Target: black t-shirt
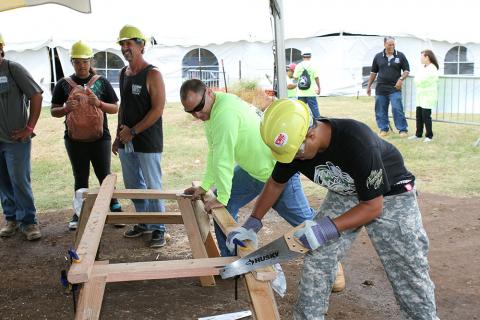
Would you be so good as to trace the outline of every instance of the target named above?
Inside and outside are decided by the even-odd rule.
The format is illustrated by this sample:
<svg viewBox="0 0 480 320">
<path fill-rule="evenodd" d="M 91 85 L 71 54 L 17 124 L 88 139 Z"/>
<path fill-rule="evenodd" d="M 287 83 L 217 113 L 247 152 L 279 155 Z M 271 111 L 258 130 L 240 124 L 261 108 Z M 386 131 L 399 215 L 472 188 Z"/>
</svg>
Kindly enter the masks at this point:
<svg viewBox="0 0 480 320">
<path fill-rule="evenodd" d="M 396 83 L 400 77 L 403 71 L 409 71 L 409 64 L 404 54 L 396 50 L 394 52 L 393 56 L 390 60 L 388 59 L 385 50 L 375 55 L 372 65 L 371 72 L 377 73 L 376 95 L 388 95 L 397 91 L 398 91 L 395 87 Z"/>
<path fill-rule="evenodd" d="M 106 103 L 115 103 L 119 100 L 113 88 L 108 80 L 102 76 L 92 85 L 92 91 L 97 95 L 98 99 Z M 62 106 L 68 99 L 71 88 L 67 81 L 63 78 L 58 81 L 53 90 L 52 99 L 51 103 Z M 102 139 L 111 139 L 110 133 L 108 127 L 107 117 L 104 112 L 103 135 Z M 82 79 L 74 75 L 70 76 L 72 80 L 76 83 L 81 86 L 89 82 L 93 75 L 91 73 L 88 78 Z M 65 124 L 65 133 L 64 138 L 69 139 L 66 126 Z"/>
<path fill-rule="evenodd" d="M 399 151 L 391 144 L 380 138 L 366 125 L 355 120 L 347 119 L 327 119 L 323 118 L 318 121 L 330 123 L 332 131 L 331 142 L 327 149 L 309 160 L 296 160 L 288 164 L 277 162 L 272 173 L 273 180 L 279 183 L 286 183 L 296 172 L 300 172 L 316 183 L 334 192 L 345 195 L 356 195 L 362 201 L 371 200 L 381 195 L 386 196 L 406 192 L 405 184 L 413 182 L 414 176 L 405 168 L 403 159 Z"/>
</svg>

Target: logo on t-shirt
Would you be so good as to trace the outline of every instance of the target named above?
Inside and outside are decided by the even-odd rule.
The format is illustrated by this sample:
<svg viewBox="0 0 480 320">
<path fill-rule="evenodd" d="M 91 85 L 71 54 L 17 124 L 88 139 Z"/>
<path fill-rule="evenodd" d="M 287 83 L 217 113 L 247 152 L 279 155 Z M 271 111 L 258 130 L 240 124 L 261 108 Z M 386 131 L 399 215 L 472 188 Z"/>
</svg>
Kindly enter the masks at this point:
<svg viewBox="0 0 480 320">
<path fill-rule="evenodd" d="M 382 169 L 377 169 L 379 170 L 372 170 L 369 176 L 366 181 L 366 187 L 369 189 L 373 187 L 373 189 L 377 190 L 383 183 L 383 178 Z"/>
<path fill-rule="evenodd" d="M 338 193 L 344 195 L 355 195 L 356 191 L 353 178 L 347 173 L 342 171 L 340 167 L 336 166 L 331 162 L 326 162 L 325 165 L 320 165 L 315 167 L 314 182 L 325 187 L 330 190 Z"/>
<path fill-rule="evenodd" d="M 278 147 L 282 147 L 287 143 L 288 139 L 288 135 L 285 133 L 281 132 L 275 137 L 274 141 L 274 145 Z"/>
<path fill-rule="evenodd" d="M 132 94 L 136 95 L 140 95 L 142 87 L 141 85 L 132 84 Z"/>
</svg>

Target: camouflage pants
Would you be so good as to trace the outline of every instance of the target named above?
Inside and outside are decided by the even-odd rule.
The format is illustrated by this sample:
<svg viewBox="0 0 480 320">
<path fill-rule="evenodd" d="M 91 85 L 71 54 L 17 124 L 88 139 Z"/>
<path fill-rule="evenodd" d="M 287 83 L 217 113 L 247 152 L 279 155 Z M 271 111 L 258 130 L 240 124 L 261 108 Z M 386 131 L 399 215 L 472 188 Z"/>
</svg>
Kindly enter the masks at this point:
<svg viewBox="0 0 480 320">
<path fill-rule="evenodd" d="M 364 226 L 380 258 L 393 289 L 395 297 L 406 319 L 425 320 L 432 320 L 437 319 L 434 293 L 434 285 L 429 276 L 429 268 L 427 259 L 428 249 L 428 239 L 422 224 L 421 216 L 418 206 L 415 191 L 405 193 L 384 198 L 384 208 L 381 216 Z M 294 310 L 294 319 L 323 320 L 328 308 L 329 298 L 337 270 L 337 262 L 343 258 L 362 228 L 343 232 L 339 239 L 310 253 L 305 256 L 304 267 L 299 289 L 298 300 Z M 344 213 L 358 203 L 356 196 L 345 196 L 329 191 L 315 219 L 318 219 L 325 215 L 334 218 Z"/>
</svg>

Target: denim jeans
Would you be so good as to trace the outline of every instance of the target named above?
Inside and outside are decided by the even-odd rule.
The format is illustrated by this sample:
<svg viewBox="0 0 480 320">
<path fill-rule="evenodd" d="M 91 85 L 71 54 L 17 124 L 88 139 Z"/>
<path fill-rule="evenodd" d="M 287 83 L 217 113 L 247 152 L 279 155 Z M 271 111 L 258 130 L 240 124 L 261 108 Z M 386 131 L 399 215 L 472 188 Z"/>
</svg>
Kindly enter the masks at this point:
<svg viewBox="0 0 480 320">
<path fill-rule="evenodd" d="M 156 189 L 161 190 L 162 186 L 161 177 L 162 179 L 161 164 L 161 153 L 145 153 L 137 152 L 125 153 L 125 149 L 119 149 L 119 155 L 121 163 L 124 182 L 125 187 L 128 189 Z M 133 200 L 136 212 L 164 212 L 165 209 L 163 200 L 151 199 L 135 199 Z M 165 227 L 164 224 L 139 224 L 139 226 L 148 230 L 156 230 L 165 231 Z"/>
<path fill-rule="evenodd" d="M 318 106 L 318 104 L 316 96 L 312 96 L 314 97 L 298 97 L 298 100 L 305 102 L 309 107 L 312 113 L 313 117 L 317 119 L 320 118 L 320 114 Z"/>
<path fill-rule="evenodd" d="M 1 202 L 4 214 L 7 221 L 19 221 L 21 229 L 28 225 L 37 223 L 36 212 L 31 185 L 30 173 L 31 173 L 30 157 L 31 151 L 31 141 L 24 143 L 10 143 L 0 142 L 0 194 Z"/>
<path fill-rule="evenodd" d="M 376 120 L 378 128 L 382 131 L 389 132 L 388 108 L 390 102 L 392 106 L 392 112 L 395 126 L 399 132 L 408 132 L 408 127 L 403 108 L 401 91 L 397 91 L 387 96 L 376 95 L 375 100 L 375 112 Z"/>
<path fill-rule="evenodd" d="M 283 192 L 273 207 L 287 222 L 293 226 L 297 226 L 306 220 L 313 219 L 314 212 L 310 207 L 307 199 L 303 192 L 303 188 L 300 181 L 300 176 L 298 172 L 288 181 Z M 244 170 L 237 165 L 234 170 L 231 193 L 226 209 L 237 222 L 239 209 L 247 204 L 260 194 L 263 189 L 265 183 L 256 179 L 251 176 Z M 219 226 L 215 222 L 215 231 L 217 240 L 222 256 L 231 256 L 226 246 L 226 237 L 221 230 Z"/>
</svg>

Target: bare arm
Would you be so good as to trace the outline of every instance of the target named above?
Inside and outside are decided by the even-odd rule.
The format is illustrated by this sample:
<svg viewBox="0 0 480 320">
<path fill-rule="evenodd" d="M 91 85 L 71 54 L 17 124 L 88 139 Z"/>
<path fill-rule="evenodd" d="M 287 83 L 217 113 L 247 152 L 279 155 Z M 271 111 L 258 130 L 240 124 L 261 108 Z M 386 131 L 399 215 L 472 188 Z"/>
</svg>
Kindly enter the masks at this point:
<svg viewBox="0 0 480 320">
<path fill-rule="evenodd" d="M 397 81 L 395 85 L 395 87 L 397 90 L 401 90 L 402 85 L 404 80 L 408 77 L 409 73 L 409 71 L 408 70 L 404 70 L 401 76 Z"/>
<path fill-rule="evenodd" d="M 371 86 L 374 81 L 375 81 L 377 74 L 372 72 L 371 71 L 370 76 L 368 81 L 367 90 L 367 95 L 370 96 L 371 94 Z"/>
<path fill-rule="evenodd" d="M 151 99 L 151 108 L 142 120 L 133 127 L 137 134 L 147 129 L 153 125 L 163 114 L 165 103 L 165 88 L 163 78 L 159 70 L 155 68 L 149 71 L 146 82 L 148 91 L 150 95 Z M 129 128 L 124 125 L 120 129 L 119 136 L 121 141 L 126 142 L 131 141 L 133 137 L 131 136 L 130 131 L 131 128 Z"/>
<path fill-rule="evenodd" d="M 277 183 L 270 177 L 267 181 L 255 204 L 251 215 L 259 220 L 263 218 L 268 211 L 275 203 L 280 196 L 284 189 L 286 184 Z"/>
<path fill-rule="evenodd" d="M 321 89 L 320 84 L 319 77 L 317 77 L 316 76 L 315 81 L 317 85 L 317 89 L 318 88 L 316 91 L 317 95 L 320 95 Z"/>
<path fill-rule="evenodd" d="M 14 130 L 11 135 L 13 140 L 22 141 L 28 139 L 31 135 L 35 127 L 41 112 L 41 106 L 43 98 L 42 93 L 37 93 L 30 97 L 30 107 L 29 116 L 26 127 L 18 130 Z"/>
<path fill-rule="evenodd" d="M 366 201 L 362 201 L 354 207 L 344 213 L 333 220 L 339 232 L 347 230 L 355 229 L 366 224 L 381 215 L 383 207 L 383 196 L 379 196 L 371 200 Z"/>
</svg>

